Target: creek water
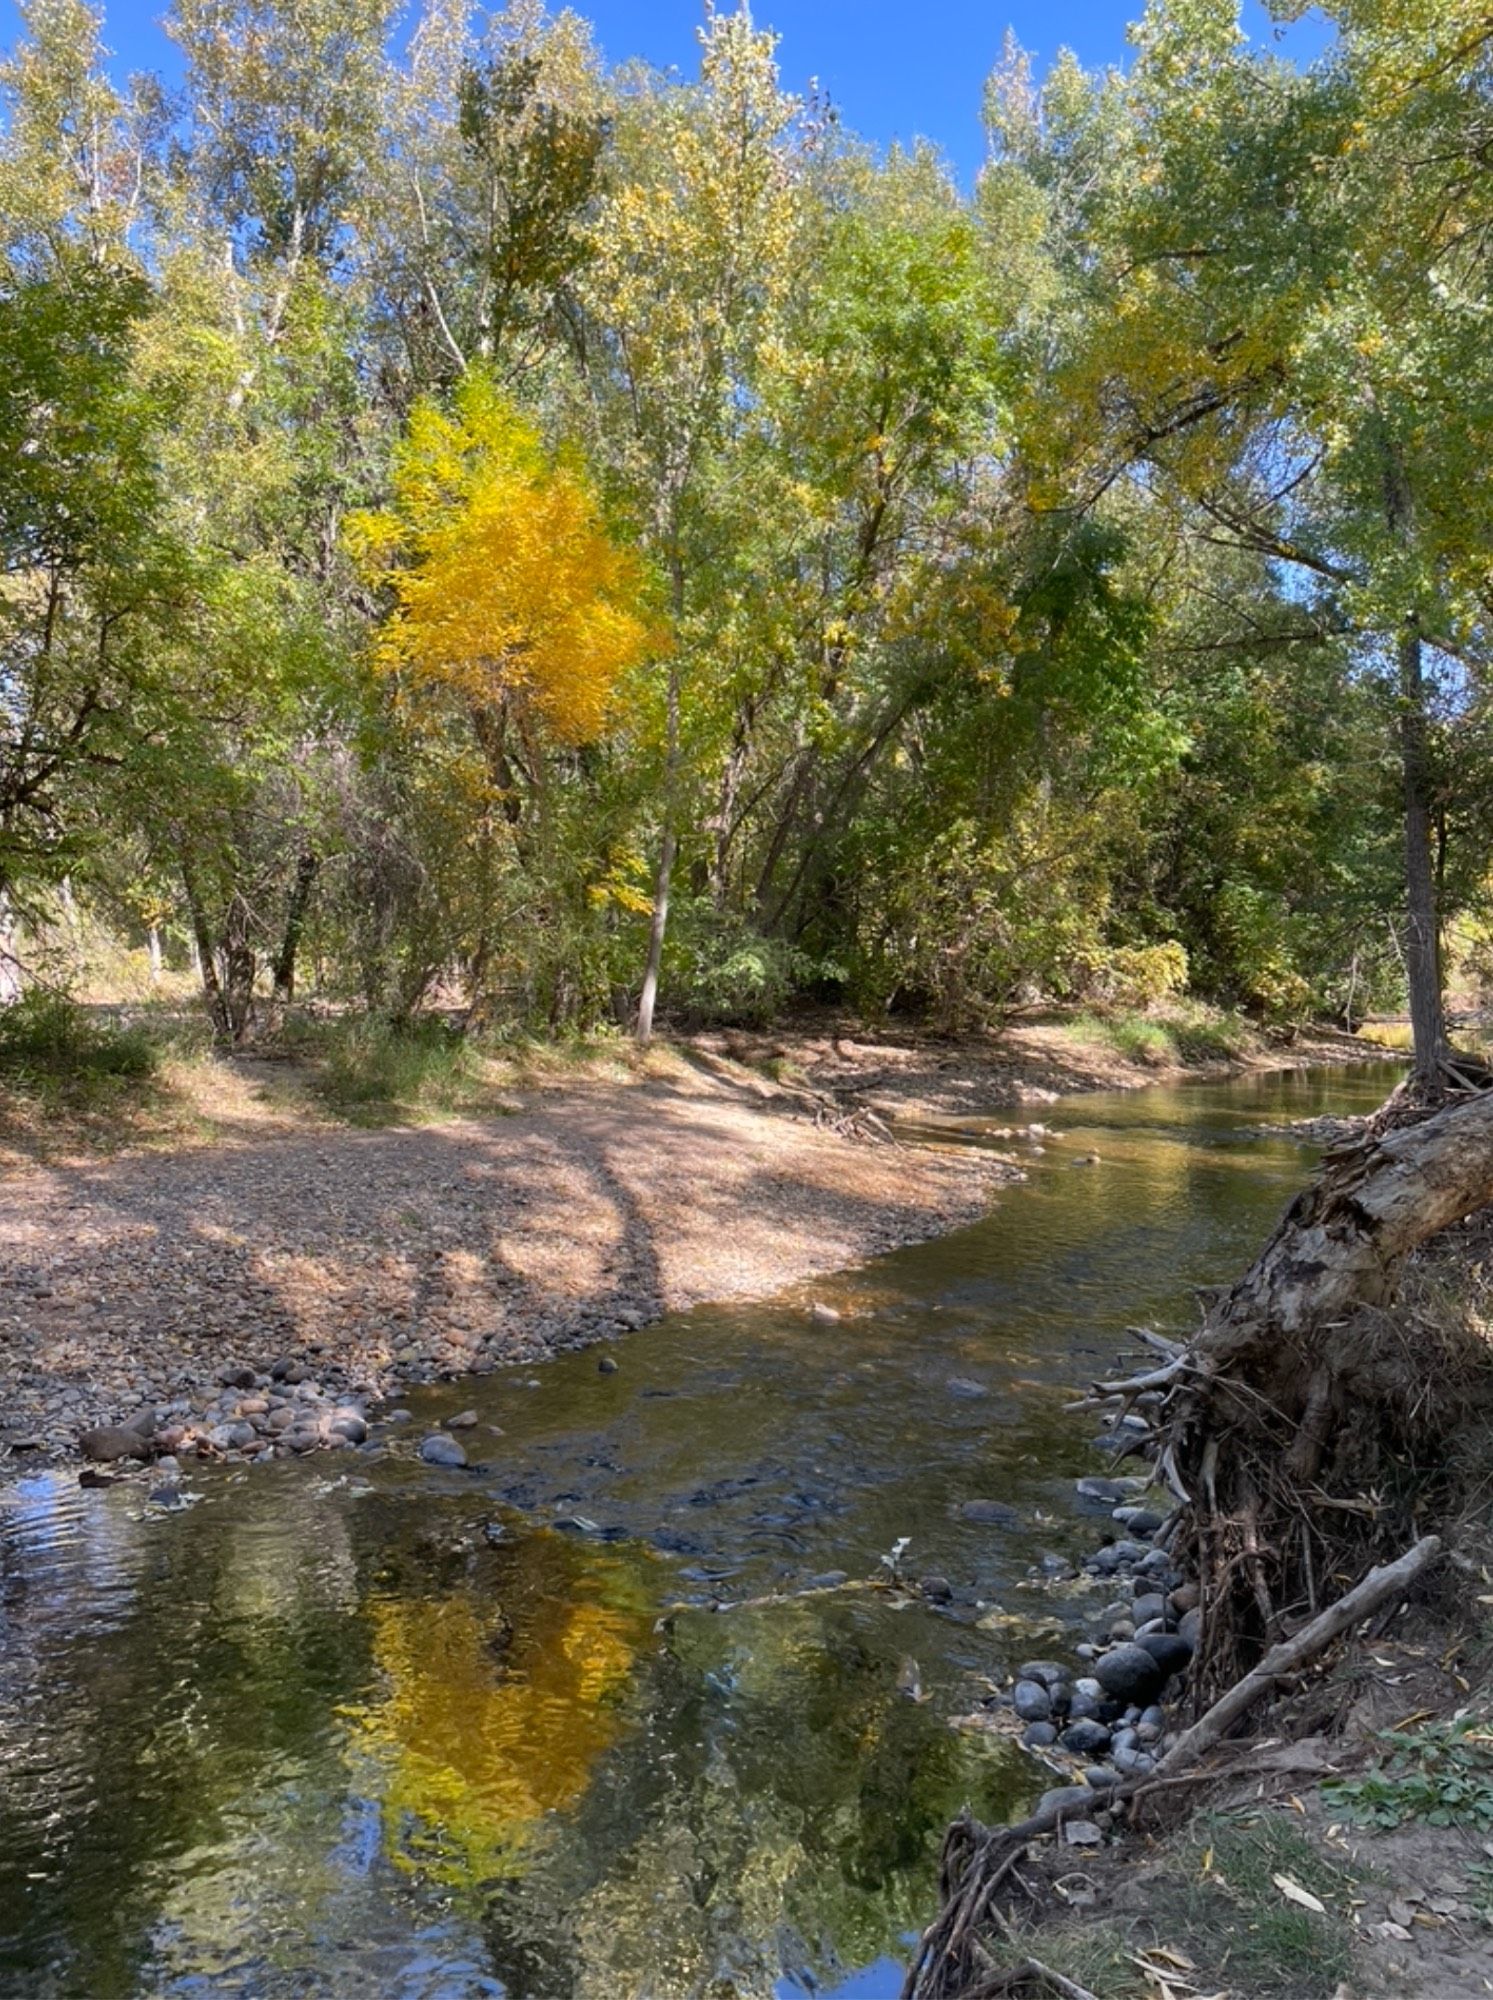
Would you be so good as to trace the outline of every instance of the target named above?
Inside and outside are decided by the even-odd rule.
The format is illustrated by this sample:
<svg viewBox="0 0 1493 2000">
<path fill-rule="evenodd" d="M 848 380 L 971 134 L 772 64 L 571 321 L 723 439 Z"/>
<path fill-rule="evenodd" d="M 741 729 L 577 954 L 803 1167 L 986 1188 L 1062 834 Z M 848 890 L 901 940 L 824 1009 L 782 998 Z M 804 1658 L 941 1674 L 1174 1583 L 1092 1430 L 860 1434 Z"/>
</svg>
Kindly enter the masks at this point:
<svg viewBox="0 0 1493 2000">
<path fill-rule="evenodd" d="M 1073 1099 L 1034 1113 L 1056 1133 L 981 1223 L 769 1303 L 678 1314 L 610 1349 L 618 1369 L 600 1373 L 596 1351 L 407 1398 L 416 1421 L 373 1449 L 241 1472 L 189 1473 L 181 1509 L 148 1504 L 148 1481 L 86 1492 L 64 1471 L 24 1478 L 0 1492 L 0 1995 L 28 2000 L 477 2000 L 784 2000 L 808 1994 L 891 2000 L 909 1938 L 931 1913 L 938 1837 L 954 1811 L 1006 1814 L 1053 1780 L 1008 1740 L 949 1727 L 1015 1659 L 1071 1643 L 1092 1599 L 1032 1582 L 1034 1565 L 1086 1552 L 1108 1524 L 1075 1498 L 1074 1479 L 1103 1470 L 1091 1421 L 1063 1413 L 1074 1387 L 1109 1364 L 1132 1321 L 1184 1329 L 1196 1320 L 1191 1287 L 1235 1274 L 1309 1166 L 1309 1149 L 1254 1126 L 1375 1106 L 1400 1072 L 1375 1065 Z M 476 1407 L 466 1471 L 425 1467 L 414 1445 L 437 1420 Z M 946 1579 L 951 1600 L 860 1585 L 900 1540 L 905 1575 Z M 811 1297 L 843 1313 L 836 1325 L 809 1318 Z M 836 1570 L 849 1582 L 793 1595 Z"/>
</svg>

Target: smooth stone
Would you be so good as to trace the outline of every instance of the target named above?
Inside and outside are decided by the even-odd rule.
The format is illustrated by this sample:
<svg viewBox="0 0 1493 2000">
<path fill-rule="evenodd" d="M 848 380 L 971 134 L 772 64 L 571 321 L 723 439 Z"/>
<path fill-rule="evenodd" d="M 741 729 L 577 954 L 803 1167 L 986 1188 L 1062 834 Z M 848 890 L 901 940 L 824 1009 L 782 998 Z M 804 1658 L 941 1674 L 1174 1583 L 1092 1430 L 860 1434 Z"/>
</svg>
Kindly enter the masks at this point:
<svg viewBox="0 0 1493 2000">
<path fill-rule="evenodd" d="M 987 1499 L 972 1499 L 961 1504 L 959 1511 L 960 1519 L 976 1524 L 1014 1527 L 1020 1524 L 1020 1516 L 1017 1509 L 1005 1503 Z"/>
<path fill-rule="evenodd" d="M 476 1410 L 469 1409 L 443 1419 L 444 1427 L 448 1430 L 475 1428 L 479 1420 Z"/>
<path fill-rule="evenodd" d="M 1126 1505 L 1115 1509 L 1112 1518 L 1118 1523 L 1128 1527 L 1136 1537 L 1155 1535 L 1165 1523 L 1165 1517 L 1152 1510 L 1137 1506 Z"/>
<path fill-rule="evenodd" d="M 957 1398 L 967 1400 L 984 1399 L 990 1392 L 986 1386 L 969 1378 L 955 1376 L 948 1379 L 945 1385 L 947 1393 Z"/>
<path fill-rule="evenodd" d="M 1084 1775 L 1085 1782 L 1094 1789 L 1106 1789 L 1114 1786 L 1118 1781 L 1117 1774 L 1112 1768 L 1101 1765 L 1085 1767 Z"/>
<path fill-rule="evenodd" d="M 1085 1477 L 1075 1481 L 1075 1491 L 1080 1497 L 1112 1507 L 1143 1490 L 1148 1482 L 1137 1478 L 1113 1478 Z"/>
<path fill-rule="evenodd" d="M 1143 1721 L 1136 1726 L 1135 1733 L 1139 1747 L 1149 1747 L 1160 1741 L 1163 1732 L 1160 1726 Z"/>
<path fill-rule="evenodd" d="M 1069 1679 L 1069 1669 L 1059 1663 L 1048 1661 L 1029 1661 L 1019 1665 L 1015 1673 L 1018 1680 L 1035 1682 L 1048 1689 Z"/>
<path fill-rule="evenodd" d="M 1031 1748 L 1049 1747 L 1058 1740 L 1058 1733 L 1054 1725 L 1047 1721 L 1036 1721 L 1029 1724 L 1023 1733 L 1021 1740 L 1024 1746 Z"/>
<path fill-rule="evenodd" d="M 1183 1672 L 1194 1658 L 1194 1648 L 1190 1642 L 1179 1634 L 1170 1634 L 1163 1631 L 1148 1635 L 1138 1643 L 1153 1657 L 1164 1676 L 1169 1676 Z"/>
<path fill-rule="evenodd" d="M 1114 1621 L 1109 1627 L 1109 1635 L 1112 1640 L 1119 1641 L 1129 1641 L 1135 1637 L 1135 1627 L 1133 1621 L 1128 1618 L 1122 1618 Z"/>
<path fill-rule="evenodd" d="M 1102 1724 L 1092 1719 L 1072 1720 L 1063 1731 L 1059 1740 L 1063 1747 L 1081 1756 L 1095 1756 L 1103 1753 L 1109 1748 L 1111 1741 L 1111 1731 Z"/>
<path fill-rule="evenodd" d="M 1052 1705 L 1048 1690 L 1039 1683 L 1032 1681 L 1018 1681 L 1013 1689 L 1012 1704 L 1017 1716 L 1027 1722 L 1048 1721 L 1051 1715 Z"/>
<path fill-rule="evenodd" d="M 358 1412 L 349 1411 L 335 1413 L 330 1422 L 330 1432 L 346 1439 L 351 1445 L 360 1445 L 368 1439 L 368 1425 Z"/>
<path fill-rule="evenodd" d="M 1177 1636 L 1189 1642 L 1195 1649 L 1202 1639 L 1202 1617 L 1200 1609 L 1194 1608 L 1187 1611 L 1179 1620 Z"/>
<path fill-rule="evenodd" d="M 1171 1592 L 1170 1599 L 1171 1608 L 1180 1616 L 1199 1607 L 1201 1594 L 1197 1583 L 1186 1583 L 1179 1586 Z"/>
<path fill-rule="evenodd" d="M 613 1356 L 604 1356 L 597 1362 L 597 1373 L 607 1375 L 618 1372 L 619 1364 Z"/>
<path fill-rule="evenodd" d="M 1064 1839 L 1069 1846 L 1090 1847 L 1102 1845 L 1104 1836 L 1100 1828 L 1092 1821 L 1081 1819 L 1068 1821 L 1064 1830 Z"/>
<path fill-rule="evenodd" d="M 810 1577 L 802 1588 L 809 1590 L 824 1590 L 837 1588 L 848 1581 L 848 1573 L 842 1570 L 830 1570 Z"/>
<path fill-rule="evenodd" d="M 1142 1712 L 1139 1719 L 1141 1725 L 1163 1729 L 1166 1724 L 1166 1716 L 1165 1711 L 1159 1704 L 1153 1704 L 1146 1707 Z"/>
<path fill-rule="evenodd" d="M 819 1302 L 814 1302 L 809 1308 L 809 1316 L 813 1321 L 824 1324 L 838 1324 L 843 1316 L 838 1310 Z"/>
<path fill-rule="evenodd" d="M 1126 1643 L 1117 1646 L 1097 1661 L 1094 1675 L 1109 1696 L 1120 1700 L 1149 1702 L 1159 1692 L 1169 1670 L 1165 1670 L 1147 1647 Z"/>
<path fill-rule="evenodd" d="M 387 1424 L 400 1425 L 413 1421 L 413 1413 L 406 1408 L 400 1407 L 392 1410 L 387 1413 L 384 1420 Z"/>
<path fill-rule="evenodd" d="M 82 1433 L 78 1440 L 79 1448 L 86 1457 L 98 1463 L 108 1463 L 127 1458 L 148 1459 L 152 1450 L 150 1439 L 137 1430 L 123 1426 L 99 1426 Z"/>
<path fill-rule="evenodd" d="M 1136 1775 L 1140 1753 L 1132 1748 L 1116 1750 L 1112 1754 L 1112 1762 L 1116 1772 L 1124 1776 Z"/>
<path fill-rule="evenodd" d="M 467 1462 L 466 1454 L 461 1445 L 453 1438 L 439 1434 L 433 1434 L 423 1440 L 419 1448 L 419 1456 L 424 1462 L 438 1466 L 463 1467 Z"/>
<path fill-rule="evenodd" d="M 1113 1734 L 1111 1747 L 1115 1751 L 1132 1751 L 1139 1747 L 1137 1729 L 1132 1726 L 1126 1726 L 1116 1730 Z"/>
<path fill-rule="evenodd" d="M 948 1580 L 940 1575 L 935 1575 L 921 1578 L 918 1585 L 921 1594 L 930 1601 L 938 1603 L 946 1603 L 952 1600 L 953 1590 Z"/>
<path fill-rule="evenodd" d="M 1149 1592 L 1135 1597 L 1131 1614 L 1138 1626 L 1151 1621 L 1165 1618 L 1167 1611 L 1166 1598 L 1159 1593 Z"/>
</svg>

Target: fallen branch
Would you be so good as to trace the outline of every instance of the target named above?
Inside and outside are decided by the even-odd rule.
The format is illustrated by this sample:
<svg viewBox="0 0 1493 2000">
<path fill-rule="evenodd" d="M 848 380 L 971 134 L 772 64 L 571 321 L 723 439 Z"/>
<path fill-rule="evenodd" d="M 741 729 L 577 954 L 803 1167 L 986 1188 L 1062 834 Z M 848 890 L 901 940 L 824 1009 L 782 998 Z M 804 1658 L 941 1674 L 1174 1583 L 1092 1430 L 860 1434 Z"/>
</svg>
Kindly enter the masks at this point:
<svg viewBox="0 0 1493 2000">
<path fill-rule="evenodd" d="M 1338 1636 L 1407 1591 L 1441 1554 L 1440 1537 L 1427 1536 L 1394 1562 L 1371 1570 L 1354 1588 L 1291 1637 L 1275 1645 L 1254 1668 L 1222 1695 L 1158 1762 L 1155 1777 L 1167 1776 L 1194 1762 L 1226 1734 L 1232 1726 L 1280 1680 L 1299 1671 Z"/>
<path fill-rule="evenodd" d="M 1006 1929 L 990 1901 L 993 1890 L 1031 1841 L 1057 1830 L 1065 1820 L 1116 1807 L 1153 1788 L 1202 1777 L 1199 1772 L 1182 1773 L 1181 1766 L 1194 1764 L 1281 1680 L 1300 1671 L 1336 1638 L 1406 1592 L 1433 1564 L 1443 1549 L 1439 1537 L 1428 1535 L 1395 1561 L 1372 1570 L 1354 1588 L 1291 1637 L 1278 1643 L 1256 1666 L 1217 1700 L 1159 1761 L 1154 1772 L 1083 1798 L 1054 1801 L 1013 1826 L 986 1830 L 967 1820 L 957 1821 L 950 1834 L 974 1845 L 967 1866 L 937 1919 L 924 1934 L 903 1988 L 903 2000 L 936 2000 L 955 1991 L 965 2000 L 1001 1992 L 995 1984 L 948 1983 L 954 1952 L 985 1918 Z"/>
</svg>

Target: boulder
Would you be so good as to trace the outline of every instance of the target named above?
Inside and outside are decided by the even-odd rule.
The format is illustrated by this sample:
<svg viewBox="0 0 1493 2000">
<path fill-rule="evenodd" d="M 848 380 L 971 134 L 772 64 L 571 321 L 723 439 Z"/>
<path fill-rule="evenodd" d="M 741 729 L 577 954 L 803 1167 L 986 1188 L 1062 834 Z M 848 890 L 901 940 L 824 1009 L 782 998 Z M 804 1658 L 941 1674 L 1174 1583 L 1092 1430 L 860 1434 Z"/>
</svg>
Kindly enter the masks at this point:
<svg viewBox="0 0 1493 2000">
<path fill-rule="evenodd" d="M 439 1466 L 454 1467 L 464 1467 L 467 1463 L 466 1454 L 462 1447 L 454 1438 L 437 1433 L 424 1438 L 419 1448 L 419 1456 L 426 1463 Z"/>
<path fill-rule="evenodd" d="M 1147 1635 L 1138 1642 L 1153 1658 L 1166 1677 L 1183 1672 L 1191 1662 L 1194 1654 L 1194 1646 L 1179 1634 L 1159 1632 Z"/>
<path fill-rule="evenodd" d="M 1095 1666 L 1095 1676 L 1107 1694 L 1115 1699 L 1128 1702 L 1149 1703 L 1160 1691 L 1168 1672 L 1146 1647 L 1133 1643 L 1122 1643 L 1100 1657 Z"/>
</svg>

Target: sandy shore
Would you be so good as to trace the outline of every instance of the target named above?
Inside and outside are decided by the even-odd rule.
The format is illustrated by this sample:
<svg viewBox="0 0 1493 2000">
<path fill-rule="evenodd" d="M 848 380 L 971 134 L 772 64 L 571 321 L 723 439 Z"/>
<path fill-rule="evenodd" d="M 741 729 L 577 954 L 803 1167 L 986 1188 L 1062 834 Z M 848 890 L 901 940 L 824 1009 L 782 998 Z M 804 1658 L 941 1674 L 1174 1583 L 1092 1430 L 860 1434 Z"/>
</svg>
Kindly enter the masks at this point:
<svg viewBox="0 0 1493 2000">
<path fill-rule="evenodd" d="M 30 1167 L 7 1175 L 0 1189 L 0 1441 L 19 1463 L 71 1450 L 80 1432 L 154 1407 L 160 1429 L 234 1414 L 220 1387 L 231 1374 L 305 1368 L 334 1395 L 377 1399 L 401 1383 L 491 1369 L 636 1327 L 695 1301 L 769 1296 L 887 1248 L 974 1220 L 1012 1169 L 978 1155 L 859 1142 L 821 1129 L 798 1105 L 729 1065 L 673 1065 L 668 1076 L 602 1081 L 522 1098 L 513 1116 L 363 1132 L 287 1118 L 246 1095 L 237 1135 L 212 1145 Z"/>
</svg>

